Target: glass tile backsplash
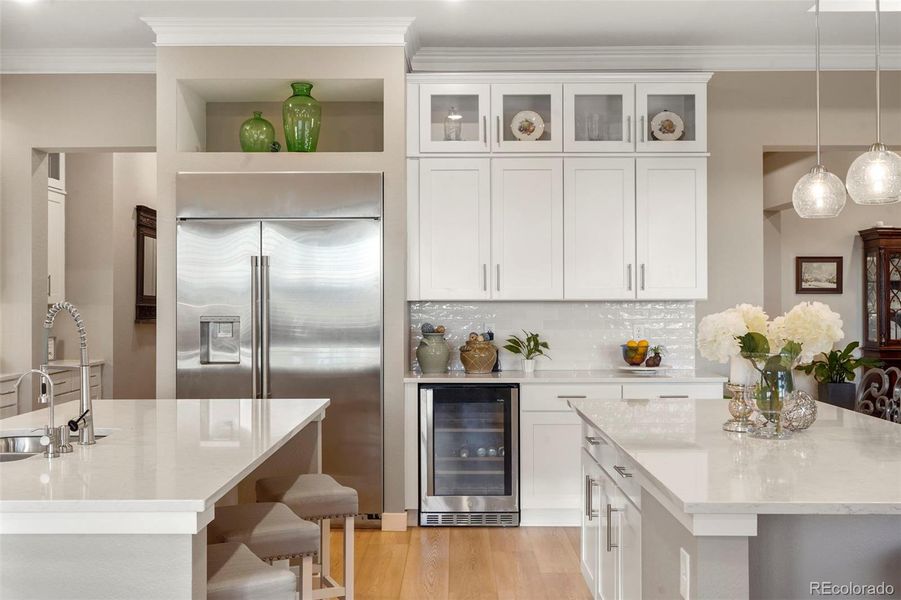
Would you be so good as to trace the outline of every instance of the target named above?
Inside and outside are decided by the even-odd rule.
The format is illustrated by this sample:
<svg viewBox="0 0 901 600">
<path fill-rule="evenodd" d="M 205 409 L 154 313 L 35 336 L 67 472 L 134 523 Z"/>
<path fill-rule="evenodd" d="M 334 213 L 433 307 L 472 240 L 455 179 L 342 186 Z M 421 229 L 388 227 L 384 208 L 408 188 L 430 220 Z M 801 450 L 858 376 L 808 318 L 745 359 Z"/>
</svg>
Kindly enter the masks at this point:
<svg viewBox="0 0 901 600">
<path fill-rule="evenodd" d="M 535 368 L 543 370 L 608 370 L 624 365 L 619 346 L 640 333 L 653 345 L 664 345 L 667 350 L 663 363 L 681 371 L 695 369 L 695 303 L 688 301 L 647 302 L 409 302 L 412 369 L 418 370 L 415 352 L 421 338 L 419 327 L 424 322 L 445 326 L 451 353 L 450 370 L 463 370 L 459 357 L 459 348 L 471 331 L 481 332 L 489 328 L 496 334 L 496 346 L 501 348 L 506 337 L 523 329 L 540 333 L 550 344 L 550 360 L 539 358 Z M 520 370 L 519 358 L 501 349 L 501 368 L 505 370 Z"/>
</svg>

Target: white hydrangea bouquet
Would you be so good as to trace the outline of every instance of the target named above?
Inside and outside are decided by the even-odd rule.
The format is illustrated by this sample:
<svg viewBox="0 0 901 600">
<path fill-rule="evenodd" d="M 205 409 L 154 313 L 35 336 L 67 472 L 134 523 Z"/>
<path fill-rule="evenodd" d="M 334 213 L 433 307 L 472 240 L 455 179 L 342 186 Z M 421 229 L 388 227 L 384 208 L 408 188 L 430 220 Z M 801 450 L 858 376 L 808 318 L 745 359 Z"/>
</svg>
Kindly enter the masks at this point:
<svg viewBox="0 0 901 600">
<path fill-rule="evenodd" d="M 730 383 L 753 387 L 754 407 L 767 422 L 756 430 L 760 437 L 783 438 L 781 416 L 785 400 L 792 396 L 794 389 L 792 371 L 800 363 L 810 363 L 816 355 L 829 352 L 837 341 L 844 337 L 841 317 L 822 302 L 801 302 L 783 315 L 771 320 L 761 307 L 744 304 L 704 317 L 698 326 L 697 343 L 701 355 L 708 359 L 723 363 L 731 360 Z"/>
</svg>

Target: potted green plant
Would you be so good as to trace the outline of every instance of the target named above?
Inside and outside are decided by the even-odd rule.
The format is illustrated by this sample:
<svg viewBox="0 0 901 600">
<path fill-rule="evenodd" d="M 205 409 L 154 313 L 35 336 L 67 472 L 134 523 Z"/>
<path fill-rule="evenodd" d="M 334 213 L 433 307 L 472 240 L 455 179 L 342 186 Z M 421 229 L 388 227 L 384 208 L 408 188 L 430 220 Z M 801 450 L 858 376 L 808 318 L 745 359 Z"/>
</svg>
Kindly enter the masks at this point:
<svg viewBox="0 0 901 600">
<path fill-rule="evenodd" d="M 882 366 L 881 361 L 870 358 L 853 356 L 853 352 L 858 348 L 859 343 L 855 341 L 848 344 L 844 350 L 832 350 L 827 353 L 821 354 L 808 364 L 800 365 L 797 369 L 809 375 L 813 375 L 818 384 L 818 400 L 850 410 L 854 410 L 856 386 L 853 382 L 856 376 L 855 371 L 859 368 L 864 367 L 868 368 Z"/>
<path fill-rule="evenodd" d="M 535 368 L 535 356 L 547 356 L 544 350 L 549 350 L 548 342 L 540 340 L 540 334 L 523 330 L 524 335 L 524 339 L 512 334 L 506 341 L 504 348 L 512 353 L 522 357 L 522 371 L 529 373 L 533 372 Z"/>
</svg>

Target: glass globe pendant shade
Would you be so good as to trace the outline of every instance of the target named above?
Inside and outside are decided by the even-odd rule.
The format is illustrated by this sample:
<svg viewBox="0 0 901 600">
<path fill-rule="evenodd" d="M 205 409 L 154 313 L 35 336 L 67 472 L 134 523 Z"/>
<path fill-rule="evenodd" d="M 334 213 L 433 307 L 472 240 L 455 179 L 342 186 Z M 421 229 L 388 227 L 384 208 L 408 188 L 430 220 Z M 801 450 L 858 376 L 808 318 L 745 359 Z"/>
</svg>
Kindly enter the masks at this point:
<svg viewBox="0 0 901 600">
<path fill-rule="evenodd" d="M 844 208 L 846 201 L 845 186 L 839 178 L 827 170 L 821 165 L 817 165 L 808 173 L 799 179 L 794 188 L 792 196 L 792 204 L 798 215 L 803 218 L 827 218 L 836 217 Z"/>
<path fill-rule="evenodd" d="M 866 205 L 880 205 L 889 204 L 901 201 L 901 156 L 887 149 L 883 144 L 878 143 L 872 145 L 869 150 L 855 159 L 848 171 L 846 179 L 848 193 L 857 204 Z"/>
</svg>

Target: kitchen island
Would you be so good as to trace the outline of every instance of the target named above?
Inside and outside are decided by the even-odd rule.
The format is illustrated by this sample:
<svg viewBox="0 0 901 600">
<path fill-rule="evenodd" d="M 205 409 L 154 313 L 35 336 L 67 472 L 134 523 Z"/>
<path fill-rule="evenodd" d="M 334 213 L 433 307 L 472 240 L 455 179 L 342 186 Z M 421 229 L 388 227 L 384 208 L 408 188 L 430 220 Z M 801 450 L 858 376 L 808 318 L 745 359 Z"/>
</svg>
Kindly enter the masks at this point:
<svg viewBox="0 0 901 600">
<path fill-rule="evenodd" d="M 99 400 L 93 401 L 97 443 L 92 446 L 73 445 L 73 452 L 49 460 L 38 454 L 17 461 L 5 454 L 0 470 L 0 596 L 11 598 L 78 598 L 181 599 L 206 597 L 206 525 L 212 520 L 215 505 L 284 448 L 290 450 L 301 431 L 311 425 L 313 441 L 307 454 L 296 456 L 294 463 L 308 473 L 320 469 L 319 428 L 329 402 L 325 399 Z M 47 409 L 0 420 L 0 436 L 28 435 L 47 422 Z M 70 404 L 56 407 L 57 425 L 77 416 L 77 406 Z"/>
<path fill-rule="evenodd" d="M 729 415 L 723 400 L 687 399 L 628 400 L 570 399 L 569 404 L 583 422 L 582 474 L 584 485 L 581 559 L 583 576 L 598 598 L 731 598 L 809 598 L 827 585 L 893 586 L 896 594 L 901 588 L 901 426 L 821 403 L 816 424 L 784 441 L 762 440 L 720 430 Z M 841 597 L 864 597 L 868 588 L 851 589 Z"/>
</svg>

